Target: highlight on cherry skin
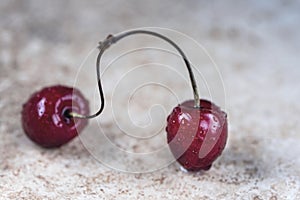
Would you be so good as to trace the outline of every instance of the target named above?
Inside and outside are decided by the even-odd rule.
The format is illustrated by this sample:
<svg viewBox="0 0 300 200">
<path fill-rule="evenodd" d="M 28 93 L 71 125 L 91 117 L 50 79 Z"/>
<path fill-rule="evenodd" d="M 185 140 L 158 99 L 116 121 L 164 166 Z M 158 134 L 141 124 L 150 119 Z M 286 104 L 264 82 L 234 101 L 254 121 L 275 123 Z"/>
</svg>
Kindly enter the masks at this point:
<svg viewBox="0 0 300 200">
<path fill-rule="evenodd" d="M 221 154 L 226 144 L 228 132 L 227 115 L 216 105 L 212 102 L 205 100 L 199 98 L 196 81 L 189 62 L 186 56 L 176 43 L 164 36 L 155 32 L 144 30 L 134 30 L 125 32 L 115 36 L 109 35 L 106 39 L 99 43 L 99 53 L 96 62 L 96 71 L 101 105 L 98 111 L 94 114 L 90 115 L 89 106 L 88 102 L 79 90 L 71 87 L 56 85 L 44 88 L 37 92 L 31 95 L 27 102 L 23 104 L 23 108 L 21 114 L 22 125 L 25 133 L 32 141 L 41 146 L 47 148 L 58 147 L 67 143 L 79 134 L 88 125 L 88 119 L 94 118 L 100 115 L 104 108 L 104 92 L 101 85 L 100 66 L 100 61 L 103 54 L 110 46 L 123 38 L 137 34 L 143 34 L 157 37 L 172 45 L 178 52 L 181 56 L 186 66 L 190 78 L 194 99 L 186 101 L 176 106 L 167 118 L 167 124 L 166 128 L 168 145 L 173 155 L 179 164 L 187 171 L 209 170 L 213 163 Z"/>
</svg>

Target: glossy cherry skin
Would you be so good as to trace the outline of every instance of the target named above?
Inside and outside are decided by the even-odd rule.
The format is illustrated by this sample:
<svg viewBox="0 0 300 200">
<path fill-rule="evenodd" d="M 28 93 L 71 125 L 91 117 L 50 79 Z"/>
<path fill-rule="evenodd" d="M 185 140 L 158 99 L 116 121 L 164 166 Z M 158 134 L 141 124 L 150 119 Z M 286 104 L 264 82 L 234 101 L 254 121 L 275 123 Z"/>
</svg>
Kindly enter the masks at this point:
<svg viewBox="0 0 300 200">
<path fill-rule="evenodd" d="M 167 140 L 172 153 L 177 160 L 186 170 L 190 171 L 209 170 L 212 164 L 222 152 L 226 144 L 228 132 L 227 117 L 226 113 L 220 110 L 220 108 L 211 102 L 206 100 L 200 100 L 200 108 L 194 108 L 194 100 L 188 100 L 174 108 L 172 112 L 167 119 L 167 125 L 166 129 L 167 133 Z"/>
<path fill-rule="evenodd" d="M 88 123 L 86 119 L 75 119 L 66 116 L 66 112 L 71 111 L 84 115 L 89 115 L 89 105 L 87 100 L 83 96 L 79 90 L 65 86 L 57 85 L 55 86 L 47 87 L 33 94 L 23 106 L 21 114 L 22 125 L 25 133 L 30 139 L 39 145 L 47 148 L 58 147 L 68 142 L 78 135 L 87 124 Z"/>
</svg>

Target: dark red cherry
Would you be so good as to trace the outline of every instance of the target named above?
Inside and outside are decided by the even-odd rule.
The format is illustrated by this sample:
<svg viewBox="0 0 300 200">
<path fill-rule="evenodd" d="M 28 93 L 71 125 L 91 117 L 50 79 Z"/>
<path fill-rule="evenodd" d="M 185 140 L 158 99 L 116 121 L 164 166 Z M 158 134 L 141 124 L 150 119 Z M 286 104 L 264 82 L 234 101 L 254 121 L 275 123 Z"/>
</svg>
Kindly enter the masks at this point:
<svg viewBox="0 0 300 200">
<path fill-rule="evenodd" d="M 195 109 L 193 100 L 189 100 L 184 102 L 173 109 L 172 113 L 168 116 L 167 123 L 167 140 L 171 151 L 177 160 L 186 170 L 190 171 L 209 170 L 212 164 L 222 152 L 226 144 L 227 138 L 227 115 L 217 106 L 211 102 L 206 100 L 200 100 L 200 107 Z"/>
<path fill-rule="evenodd" d="M 67 115 L 70 111 L 85 115 L 89 115 L 89 108 L 88 101 L 83 96 L 80 91 L 74 88 L 58 85 L 55 86 L 47 87 L 31 95 L 28 101 L 23 105 L 22 116 L 22 125 L 25 133 L 31 140 L 43 147 L 51 148 L 60 146 L 68 142 L 79 134 L 88 123 L 86 119 L 74 119 Z"/>
</svg>

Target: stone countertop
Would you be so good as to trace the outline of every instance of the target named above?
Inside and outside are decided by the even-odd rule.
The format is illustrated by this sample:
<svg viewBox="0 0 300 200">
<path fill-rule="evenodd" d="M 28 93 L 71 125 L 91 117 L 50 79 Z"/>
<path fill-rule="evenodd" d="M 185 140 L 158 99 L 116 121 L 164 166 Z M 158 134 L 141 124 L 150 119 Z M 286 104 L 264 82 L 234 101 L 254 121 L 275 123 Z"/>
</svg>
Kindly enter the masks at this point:
<svg viewBox="0 0 300 200">
<path fill-rule="evenodd" d="M 0 1 L 0 199 L 300 199 L 300 124 L 299 123 L 300 104 L 299 104 L 300 93 L 297 87 L 300 83 L 300 1 Z M 145 74 L 136 69 L 132 78 L 129 73 L 132 66 L 142 66 L 161 61 L 165 66 L 182 65 L 179 57 L 152 49 L 129 53 L 127 58 L 114 59 L 114 63 L 104 71 L 103 83 L 106 90 L 107 102 L 116 102 L 112 108 L 108 106 L 104 114 L 95 121 L 92 121 L 82 135 L 61 148 L 50 150 L 40 148 L 34 144 L 24 134 L 20 123 L 20 113 L 22 106 L 31 93 L 47 85 L 55 84 L 75 85 L 90 99 L 92 110 L 97 108 L 97 96 L 94 66 L 95 50 L 83 65 L 80 64 L 99 41 L 107 35 L 138 27 L 163 27 L 184 33 L 199 42 L 205 50 L 188 44 L 191 40 L 175 35 L 175 40 L 182 46 L 199 70 L 196 75 L 202 97 L 212 99 L 229 114 L 229 141 L 222 155 L 208 172 L 186 173 L 180 170 L 176 162 L 163 163 L 168 157 L 156 158 L 150 157 L 149 170 L 153 172 L 144 173 L 148 167 L 141 169 L 139 162 L 127 155 L 108 154 L 109 147 L 97 140 L 98 123 L 114 145 L 134 153 L 143 153 L 165 146 L 165 134 L 161 129 L 156 139 L 139 142 L 136 137 L 127 138 L 118 130 L 125 127 L 132 134 L 148 134 L 147 130 L 139 132 L 143 124 L 147 124 L 150 117 L 146 115 L 150 107 L 153 108 L 150 113 L 156 120 L 153 128 L 165 124 L 162 122 L 179 98 L 180 101 L 191 97 L 185 68 L 174 71 L 173 68 L 158 68 L 154 66 L 144 69 Z M 104 58 L 105 63 L 117 57 L 122 50 L 150 46 L 161 45 L 159 41 L 145 37 L 131 38 L 115 47 Z M 161 85 L 149 85 L 149 87 L 130 93 L 145 80 L 159 82 Z M 133 98 L 134 103 L 126 104 L 128 87 L 129 93 L 137 96 Z M 129 122 L 138 123 L 138 128 L 127 127 L 128 113 L 132 117 Z M 174 98 L 169 90 L 175 91 L 178 99 Z M 160 104 L 166 108 L 150 106 Z M 213 67 L 215 63 L 220 73 Z M 117 109 L 112 117 L 112 109 Z M 89 146 L 92 139 L 96 143 Z M 214 62 L 205 53 L 207 51 Z M 112 92 L 118 89 L 117 95 Z M 160 87 L 163 83 L 168 87 Z M 129 109 L 124 113 L 121 109 Z M 129 75 L 122 79 L 123 74 Z M 122 69 L 117 66 L 124 65 Z"/>
</svg>

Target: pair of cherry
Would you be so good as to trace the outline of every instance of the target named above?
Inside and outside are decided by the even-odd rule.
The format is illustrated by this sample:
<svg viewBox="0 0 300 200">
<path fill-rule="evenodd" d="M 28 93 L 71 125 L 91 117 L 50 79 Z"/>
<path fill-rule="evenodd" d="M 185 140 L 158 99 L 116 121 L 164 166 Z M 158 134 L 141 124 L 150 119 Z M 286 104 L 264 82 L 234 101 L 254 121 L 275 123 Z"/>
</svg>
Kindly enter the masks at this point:
<svg viewBox="0 0 300 200">
<path fill-rule="evenodd" d="M 106 49 L 121 39 L 128 36 L 136 34 L 146 34 L 158 37 L 164 40 L 173 46 L 179 53 L 183 59 L 189 73 L 194 96 L 194 100 L 188 100 L 176 106 L 168 117 L 166 130 L 167 134 L 167 140 L 171 151 L 177 160 L 186 170 L 190 171 L 209 170 L 212 164 L 222 152 L 225 146 L 227 139 L 227 115 L 220 108 L 210 101 L 199 99 L 196 82 L 189 62 L 181 49 L 170 39 L 156 32 L 141 30 L 135 30 L 126 32 L 116 36 L 109 35 L 104 41 L 99 43 L 99 52 L 96 64 L 99 91 L 101 100 L 101 106 L 98 112 L 89 116 L 89 104 L 80 91 L 74 88 L 58 85 L 45 88 L 33 94 L 23 106 L 22 115 L 22 125 L 25 133 L 31 140 L 43 147 L 49 148 L 61 146 L 77 136 L 88 123 L 88 119 L 96 117 L 101 114 L 104 108 L 104 91 L 103 93 L 100 77 L 100 59 Z"/>
</svg>

